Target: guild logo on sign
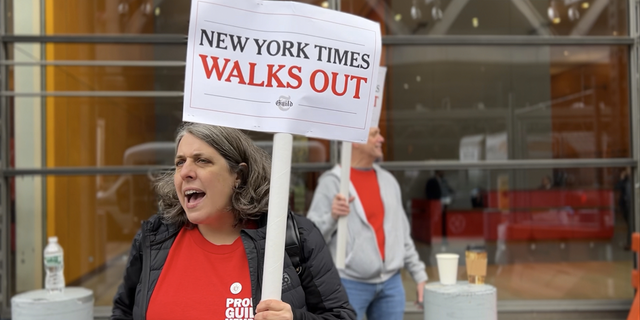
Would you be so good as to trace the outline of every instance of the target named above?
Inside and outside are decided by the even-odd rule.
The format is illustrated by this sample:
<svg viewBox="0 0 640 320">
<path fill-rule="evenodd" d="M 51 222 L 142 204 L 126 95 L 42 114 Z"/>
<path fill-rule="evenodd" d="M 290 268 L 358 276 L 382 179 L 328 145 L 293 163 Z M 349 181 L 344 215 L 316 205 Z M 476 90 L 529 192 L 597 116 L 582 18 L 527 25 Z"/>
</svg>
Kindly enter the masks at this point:
<svg viewBox="0 0 640 320">
<path fill-rule="evenodd" d="M 236 294 L 240 293 L 242 289 L 242 285 L 240 283 L 236 282 L 232 284 L 230 288 L 231 293 L 235 295 Z"/>
<path fill-rule="evenodd" d="M 290 96 L 287 96 L 281 95 L 277 101 L 275 103 L 278 108 L 283 111 L 286 111 L 293 107 L 293 103 L 290 99 Z"/>
</svg>

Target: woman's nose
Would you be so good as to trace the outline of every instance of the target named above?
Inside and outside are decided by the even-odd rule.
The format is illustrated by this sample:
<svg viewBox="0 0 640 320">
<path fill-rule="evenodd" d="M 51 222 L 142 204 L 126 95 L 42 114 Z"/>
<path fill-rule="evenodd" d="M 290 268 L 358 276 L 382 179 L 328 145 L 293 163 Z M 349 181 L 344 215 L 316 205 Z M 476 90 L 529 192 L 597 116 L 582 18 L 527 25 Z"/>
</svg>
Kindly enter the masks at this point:
<svg viewBox="0 0 640 320">
<path fill-rule="evenodd" d="M 180 175 L 183 180 L 190 180 L 195 179 L 196 175 L 194 168 L 191 161 L 187 160 L 185 162 L 180 170 Z"/>
</svg>

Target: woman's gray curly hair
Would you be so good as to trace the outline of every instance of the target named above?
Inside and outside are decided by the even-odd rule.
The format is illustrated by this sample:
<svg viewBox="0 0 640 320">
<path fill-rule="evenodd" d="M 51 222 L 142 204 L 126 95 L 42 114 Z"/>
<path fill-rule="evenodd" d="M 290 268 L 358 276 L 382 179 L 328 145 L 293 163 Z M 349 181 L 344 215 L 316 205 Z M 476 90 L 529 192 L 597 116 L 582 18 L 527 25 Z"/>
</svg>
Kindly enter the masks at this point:
<svg viewBox="0 0 640 320">
<path fill-rule="evenodd" d="M 241 131 L 237 129 L 197 123 L 184 122 L 178 130 L 175 142 L 176 151 L 182 138 L 188 133 L 205 142 L 219 153 L 226 161 L 231 171 L 240 175 L 241 181 L 232 194 L 231 205 L 231 211 L 235 217 L 235 226 L 248 220 L 258 219 L 260 215 L 267 212 L 270 177 L 270 158 L 266 152 L 255 145 L 251 139 Z M 182 226 L 191 225 L 182 206 L 179 201 L 174 184 L 175 168 L 158 177 L 155 182 L 155 189 L 158 195 L 160 213 L 165 222 Z M 243 162 L 247 166 L 240 166 Z"/>
</svg>

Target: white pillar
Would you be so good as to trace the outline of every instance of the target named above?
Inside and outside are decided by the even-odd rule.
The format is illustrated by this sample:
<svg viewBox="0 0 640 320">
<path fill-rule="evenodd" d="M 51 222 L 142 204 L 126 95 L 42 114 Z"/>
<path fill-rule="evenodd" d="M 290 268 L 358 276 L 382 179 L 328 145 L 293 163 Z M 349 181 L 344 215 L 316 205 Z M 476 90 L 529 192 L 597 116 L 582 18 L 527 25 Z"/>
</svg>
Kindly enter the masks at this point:
<svg viewBox="0 0 640 320">
<path fill-rule="evenodd" d="M 16 223 L 15 227 L 16 245 L 15 270 L 16 274 L 16 290 L 20 292 L 43 287 L 43 263 L 42 259 L 43 241 L 43 229 L 42 176 L 25 176 L 15 178 L 15 211 Z M 42 109 L 40 97 L 16 97 L 14 112 L 14 156 L 16 168 L 37 168 L 42 166 L 42 144 L 41 137 L 42 123 L 41 119 Z M 37 35 L 41 34 L 40 7 L 40 0 L 22 0 L 14 2 L 14 33 L 18 35 Z M 16 66 L 14 70 L 15 92 L 37 92 L 41 90 L 41 68 L 37 66 Z M 41 45 L 37 43 L 16 43 L 13 50 L 15 61 L 27 61 L 32 62 L 41 60 Z"/>
</svg>

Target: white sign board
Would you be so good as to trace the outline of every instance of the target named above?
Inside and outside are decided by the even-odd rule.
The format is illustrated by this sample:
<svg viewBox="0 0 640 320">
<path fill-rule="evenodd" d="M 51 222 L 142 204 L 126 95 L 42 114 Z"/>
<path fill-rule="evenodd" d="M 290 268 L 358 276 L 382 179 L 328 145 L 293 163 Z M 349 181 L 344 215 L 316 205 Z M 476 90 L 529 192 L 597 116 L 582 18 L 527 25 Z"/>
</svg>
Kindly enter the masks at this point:
<svg viewBox="0 0 640 320">
<path fill-rule="evenodd" d="M 502 133 L 490 134 L 486 135 L 485 144 L 485 156 L 486 160 L 508 160 L 508 137 L 506 132 L 500 132 Z"/>
<path fill-rule="evenodd" d="M 370 125 L 381 52 L 380 27 L 378 23 L 349 14 L 300 3 L 275 1 L 193 0 L 188 41 L 183 120 L 257 131 L 290 133 L 326 139 L 359 142 L 366 142 Z"/>
<path fill-rule="evenodd" d="M 371 123 L 371 127 L 379 127 L 379 122 L 381 114 L 383 99 L 384 87 L 387 68 L 382 66 L 381 66 L 378 73 L 377 84 L 375 88 L 375 94 L 376 92 L 373 108 L 374 106 Z"/>
<path fill-rule="evenodd" d="M 482 133 L 481 135 L 476 135 L 464 136 L 460 141 L 459 153 L 460 161 L 465 162 L 475 162 L 479 161 L 484 160 L 484 149 L 485 137 Z"/>
</svg>

